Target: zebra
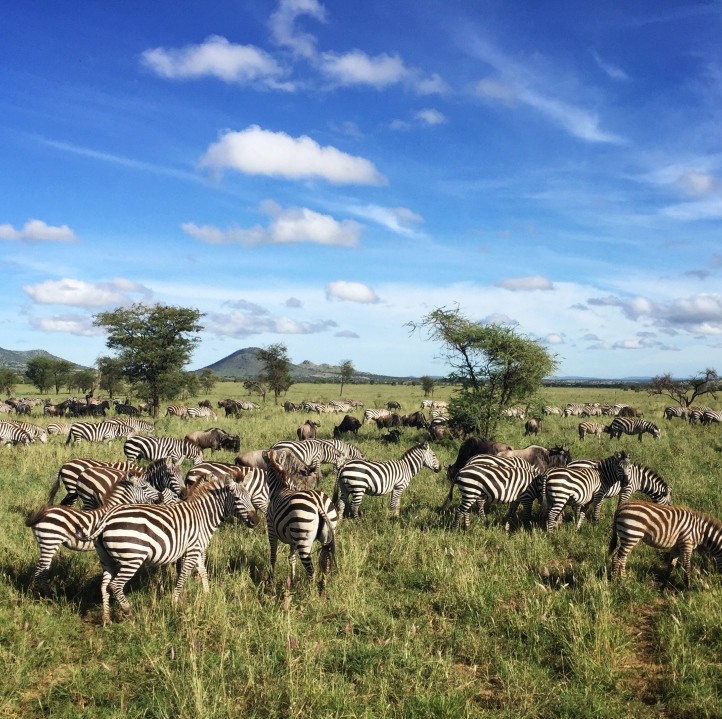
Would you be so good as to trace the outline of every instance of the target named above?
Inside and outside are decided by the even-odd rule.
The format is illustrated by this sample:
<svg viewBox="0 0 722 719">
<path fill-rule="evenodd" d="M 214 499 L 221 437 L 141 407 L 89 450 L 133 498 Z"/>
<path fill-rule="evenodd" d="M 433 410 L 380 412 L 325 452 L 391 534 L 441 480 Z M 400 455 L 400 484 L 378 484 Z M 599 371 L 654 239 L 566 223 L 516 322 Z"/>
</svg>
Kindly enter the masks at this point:
<svg viewBox="0 0 722 719">
<path fill-rule="evenodd" d="M 593 403 L 589 404 L 584 405 L 580 416 L 587 417 L 598 416 L 602 416 L 602 411 L 601 404 L 597 403 Z"/>
<path fill-rule="evenodd" d="M 334 412 L 339 413 L 347 413 L 353 411 L 354 407 L 350 402 L 346 402 L 338 400 L 331 400 L 328 404 L 328 408 Z"/>
<path fill-rule="evenodd" d="M 4 422 L 0 422 L 0 444 L 22 444 L 29 445 L 32 441 L 32 437 L 27 431 L 12 423 L 3 421 Z"/>
<path fill-rule="evenodd" d="M 339 471 L 333 496 L 333 501 L 340 517 L 344 515 L 344 510 L 350 499 L 350 513 L 353 518 L 358 518 L 360 505 L 364 495 L 377 496 L 391 493 L 390 507 L 392 516 L 399 516 L 400 498 L 414 476 L 425 466 L 438 473 L 441 468 L 438 458 L 427 442 L 416 444 L 406 451 L 400 459 L 383 462 L 364 460 L 352 460 L 344 464 Z"/>
<path fill-rule="evenodd" d="M 179 417 L 184 419 L 188 417 L 187 407 L 184 405 L 180 405 L 172 404 L 167 407 L 166 416 L 174 416 Z"/>
<path fill-rule="evenodd" d="M 387 409 L 379 409 L 369 408 L 364 411 L 363 415 L 362 424 L 373 421 L 383 418 L 391 416 L 391 411 Z"/>
<path fill-rule="evenodd" d="M 701 421 L 705 412 L 711 408 L 705 407 L 693 406 L 687 408 L 687 417 L 689 424 L 696 424 Z"/>
<path fill-rule="evenodd" d="M 542 409 L 542 413 L 546 415 L 551 415 L 562 416 L 562 410 L 559 406 L 545 405 Z"/>
<path fill-rule="evenodd" d="M 179 439 L 171 437 L 152 437 L 144 435 L 131 435 L 124 443 L 123 451 L 129 461 L 142 459 L 151 460 L 170 457 L 180 462 L 187 458 L 195 465 L 200 464 L 203 460 L 203 450 L 196 444 L 186 439 Z"/>
<path fill-rule="evenodd" d="M 210 418 L 217 421 L 218 416 L 211 408 L 203 406 L 190 406 L 186 408 L 186 413 L 188 418 Z"/>
<path fill-rule="evenodd" d="M 674 418 L 687 419 L 688 414 L 688 410 L 686 408 L 679 406 L 668 406 L 664 408 L 663 414 L 665 419 L 670 420 Z"/>
<path fill-rule="evenodd" d="M 620 413 L 623 408 L 630 406 L 623 403 L 616 403 L 611 405 L 602 405 L 602 415 L 616 417 Z"/>
<path fill-rule="evenodd" d="M 319 414 L 327 412 L 327 405 L 321 402 L 317 402 L 303 401 L 302 406 L 303 410 L 307 412 L 315 412 Z"/>
<path fill-rule="evenodd" d="M 701 419 L 701 424 L 705 425 L 709 425 L 714 422 L 718 423 L 722 423 L 722 411 L 718 411 L 709 409 L 706 409 L 703 413 Z"/>
<path fill-rule="evenodd" d="M 69 434 L 71 425 L 73 423 L 63 422 L 54 422 L 48 424 L 46 428 L 48 435 L 53 435 L 66 436 Z"/>
<path fill-rule="evenodd" d="M 452 491 L 454 485 L 458 485 L 461 495 L 461 500 L 455 511 L 453 527 L 457 527 L 461 524 L 464 529 L 468 529 L 470 510 L 475 503 L 483 519 L 486 502 L 511 503 L 504 520 L 505 529 L 509 531 L 511 519 L 516 512 L 519 496 L 540 474 L 539 470 L 526 460 L 518 457 L 503 457 L 481 454 L 473 457 L 462 467 L 452 480 Z"/>
<path fill-rule="evenodd" d="M 562 414 L 564 418 L 571 416 L 581 416 L 584 410 L 585 406 L 584 404 L 574 403 L 568 403 L 563 410 Z"/>
<path fill-rule="evenodd" d="M 588 434 L 597 436 L 601 440 L 602 433 L 610 433 L 610 426 L 595 422 L 588 421 L 586 422 L 581 422 L 578 427 L 579 439 L 584 440 L 585 436 Z"/>
<path fill-rule="evenodd" d="M 185 500 L 171 505 L 132 505 L 115 507 L 101 516 L 90 531 L 79 533 L 78 538 L 85 541 L 93 539 L 103 570 L 101 593 L 104 625 L 110 623 L 110 590 L 126 613 L 130 611 L 130 605 L 124 594 L 124 586 L 135 575 L 142 564 L 163 565 L 181 562 L 173 595 L 174 603 L 178 601 L 184 585 L 192 570 L 197 567 L 205 593 L 210 591 L 205 563 L 207 548 L 213 534 L 224 519 L 234 516 L 253 528 L 259 520 L 246 488 L 227 475 L 196 484 Z"/>
<path fill-rule="evenodd" d="M 78 532 L 88 533 L 99 515 L 107 512 L 110 508 L 121 504 L 158 503 L 162 498 L 161 493 L 144 478 L 127 474 L 115 483 L 103 503 L 98 507 L 89 511 L 68 506 L 45 505 L 31 513 L 24 524 L 31 529 L 35 540 L 40 550 L 40 557 L 36 566 L 33 578 L 34 583 L 45 590 L 49 589 L 47 578 L 52 560 L 61 546 L 65 546 L 73 550 L 88 551 L 93 548 L 92 542 L 78 540 Z"/>
<path fill-rule="evenodd" d="M 599 462 L 584 460 L 570 463 L 565 467 L 558 467 L 548 470 L 542 477 L 539 491 L 542 504 L 542 516 L 546 515 L 546 531 L 552 533 L 561 520 L 563 509 L 569 502 L 573 505 L 576 526 L 578 530 L 585 518 L 585 506 L 602 492 L 600 500 L 615 482 L 626 483 L 631 461 L 625 452 L 618 452 Z M 525 497 L 519 500 L 524 504 Z"/>
<path fill-rule="evenodd" d="M 102 441 L 109 442 L 116 438 L 129 434 L 131 429 L 122 423 L 115 421 L 106 420 L 99 422 L 75 422 L 71 425 L 66 442 L 66 445 L 81 441 L 101 442 Z"/>
<path fill-rule="evenodd" d="M 16 420 L 8 420 L 7 422 L 23 429 L 31 436 L 32 441 L 38 441 L 44 444 L 48 442 L 48 436 L 47 429 L 34 424 L 33 423 Z"/>
<path fill-rule="evenodd" d="M 289 559 L 291 570 L 291 581 L 295 581 L 296 555 L 297 553 L 310 581 L 315 573 L 311 553 L 314 541 L 318 539 L 322 545 L 319 563 L 322 574 L 327 574 L 335 560 L 335 530 L 338 523 L 338 514 L 330 498 L 323 492 L 307 488 L 298 472 L 304 468 L 289 450 L 273 449 L 263 453 L 268 467 L 267 476 L 269 495 L 268 510 L 266 514 L 270 553 L 270 573 L 274 575 L 279 540 L 290 546 Z"/>
<path fill-rule="evenodd" d="M 61 468 L 49 494 L 48 503 L 52 503 L 60 484 L 64 485 L 67 493 L 60 505 L 72 506 L 79 497 L 85 510 L 97 507 L 118 481 L 128 474 L 141 477 L 160 491 L 168 488 L 178 496 L 184 494 L 179 464 L 169 459 L 156 460 L 146 467 L 135 465 L 129 462 L 120 462 L 111 464 L 98 461 L 81 459 L 66 462 Z"/>
<path fill-rule="evenodd" d="M 126 427 L 130 428 L 130 433 L 137 434 L 153 434 L 155 431 L 155 426 L 151 423 L 138 417 L 122 416 L 106 419 L 105 422 L 117 424 L 124 428 Z M 127 434 L 124 430 L 122 431 Z"/>
<path fill-rule="evenodd" d="M 629 554 L 640 540 L 658 549 L 671 550 L 667 580 L 681 556 L 686 588 L 690 586 L 691 556 L 695 547 L 702 546 L 711 551 L 718 572 L 722 572 L 722 523 L 717 518 L 684 506 L 658 505 L 644 501 L 636 500 L 622 504 L 616 512 L 609 547 L 609 554 L 614 553 L 611 573 L 613 578 L 626 576 L 626 562 Z"/>
<path fill-rule="evenodd" d="M 235 481 L 242 483 L 250 495 L 252 504 L 256 510 L 266 513 L 268 505 L 269 496 L 265 470 L 255 467 L 242 467 L 221 462 L 206 461 L 188 470 L 185 479 L 185 486 L 189 491 L 196 483 L 206 481 L 212 478 L 219 478 L 227 474 L 231 475 Z"/>
<path fill-rule="evenodd" d="M 307 468 L 307 474 L 318 474 L 322 463 L 342 464 L 349 459 L 363 459 L 363 455 L 357 447 L 338 439 L 312 439 L 303 441 L 285 440 L 280 441 L 271 446 L 272 450 L 284 449 L 290 451 L 295 457 L 300 462 Z"/>
<path fill-rule="evenodd" d="M 648 433 L 655 439 L 659 439 L 661 432 L 657 426 L 650 422 L 641 418 L 621 417 L 615 417 L 609 427 L 610 437 L 619 439 L 623 433 L 630 435 L 637 435 L 641 443 L 644 433 Z"/>
</svg>

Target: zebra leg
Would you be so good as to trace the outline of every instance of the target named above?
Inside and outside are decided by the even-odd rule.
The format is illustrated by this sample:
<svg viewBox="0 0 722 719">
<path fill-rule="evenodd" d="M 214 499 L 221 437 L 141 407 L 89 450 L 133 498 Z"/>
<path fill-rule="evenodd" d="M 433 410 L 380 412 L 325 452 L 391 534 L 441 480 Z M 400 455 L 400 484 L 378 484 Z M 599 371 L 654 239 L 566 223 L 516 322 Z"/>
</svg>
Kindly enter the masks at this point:
<svg viewBox="0 0 722 719">
<path fill-rule="evenodd" d="M 289 562 L 291 569 L 291 579 L 292 583 L 295 583 L 296 571 L 296 550 L 291 544 L 289 552 Z"/>
<path fill-rule="evenodd" d="M 546 527 L 547 533 L 552 533 L 556 528 L 561 519 L 561 515 L 564 508 L 565 504 L 558 505 L 560 504 L 555 503 L 551 507 L 547 516 Z"/>
<path fill-rule="evenodd" d="M 62 506 L 73 506 L 77 500 L 79 495 L 75 492 L 71 492 L 69 491 L 63 499 L 60 504 Z"/>
<path fill-rule="evenodd" d="M 391 496 L 390 507 L 391 513 L 393 517 L 398 518 L 400 514 L 400 500 L 403 489 L 393 489 Z"/>
<path fill-rule="evenodd" d="M 360 505 L 364 495 L 363 489 L 362 491 L 353 491 L 351 499 L 351 510 L 350 508 L 351 518 L 358 519 L 360 515 Z"/>
<path fill-rule="evenodd" d="M 620 543 L 612 562 L 612 579 L 619 577 L 624 578 L 626 575 L 626 565 L 627 559 L 632 550 L 640 540 L 642 536 L 627 536 L 623 538 L 620 537 Z"/>
<path fill-rule="evenodd" d="M 692 543 L 687 541 L 684 544 L 681 551 L 682 555 L 682 564 L 685 575 L 685 587 L 689 589 L 691 576 L 691 560 L 693 548 Z"/>
<path fill-rule="evenodd" d="M 470 519 L 470 511 L 471 507 L 474 502 L 474 499 L 470 497 L 465 497 L 462 493 L 462 499 L 458 507 L 456 507 L 453 525 L 453 528 L 457 528 L 461 522 L 463 530 L 469 529 Z"/>
<path fill-rule="evenodd" d="M 145 557 L 139 557 L 130 562 L 122 565 L 110 582 L 108 586 L 125 613 L 130 613 L 131 609 L 130 604 L 124 594 L 124 587 L 137 572 L 144 561 Z"/>
<path fill-rule="evenodd" d="M 41 548 L 41 554 L 36 567 L 33 578 L 33 582 L 38 590 L 46 594 L 49 592 L 50 588 L 48 580 L 49 570 L 53 559 L 59 548 L 62 544 L 62 540 L 55 540 L 52 544 L 44 543 Z"/>
<path fill-rule="evenodd" d="M 185 583 L 190 575 L 194 567 L 198 567 L 199 573 L 201 573 L 200 567 L 202 560 L 201 554 L 196 551 L 188 551 L 182 558 L 181 570 L 177 578 L 175 587 L 172 599 L 173 603 L 177 603 Z M 204 591 L 207 591 L 207 576 L 204 583 Z M 202 579 L 205 572 L 205 566 L 203 569 Z"/>
<path fill-rule="evenodd" d="M 575 504 L 573 508 L 574 512 L 575 522 L 575 526 L 576 530 L 579 530 L 585 519 L 586 515 L 584 506 L 580 504 Z"/>
<path fill-rule="evenodd" d="M 270 573 L 272 577 L 275 573 L 275 568 L 277 557 L 278 539 L 275 533 L 269 524 L 269 529 L 268 534 L 270 549 Z"/>
</svg>

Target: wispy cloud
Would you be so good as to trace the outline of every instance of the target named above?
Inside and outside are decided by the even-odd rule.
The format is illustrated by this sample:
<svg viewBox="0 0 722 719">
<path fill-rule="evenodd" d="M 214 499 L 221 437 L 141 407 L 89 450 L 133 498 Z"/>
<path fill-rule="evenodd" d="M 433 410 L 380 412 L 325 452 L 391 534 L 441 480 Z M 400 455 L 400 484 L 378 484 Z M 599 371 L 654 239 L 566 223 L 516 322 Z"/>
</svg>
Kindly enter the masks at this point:
<svg viewBox="0 0 722 719">
<path fill-rule="evenodd" d="M 63 333 L 79 336 L 89 337 L 102 335 L 104 332 L 103 328 L 94 326 L 91 317 L 72 314 L 60 314 L 47 318 L 42 318 L 32 317 L 28 320 L 32 328 L 46 332 Z"/>
<path fill-rule="evenodd" d="M 375 222 L 393 232 L 406 236 L 412 237 L 418 234 L 416 228 L 423 223 L 423 218 L 418 214 L 407 208 L 401 207 L 386 207 L 375 205 L 353 205 L 348 207 L 347 211 L 361 218 Z"/>
<path fill-rule="evenodd" d="M 235 310 L 229 313 L 209 313 L 204 322 L 206 330 L 212 334 L 242 338 L 259 334 L 301 335 L 321 333 L 337 327 L 337 323 L 332 320 L 321 320 L 312 322 L 295 320 L 286 316 L 274 316 L 267 310 L 253 303 L 246 303 L 242 302 L 231 303 Z"/>
<path fill-rule="evenodd" d="M 554 289 L 553 283 L 547 278 L 540 276 L 532 276 L 520 278 L 511 278 L 499 281 L 495 285 L 514 292 L 527 291 L 550 291 Z"/>
<path fill-rule="evenodd" d="M 626 72 L 619 67 L 603 59 L 598 52 L 593 51 L 592 56 L 598 66 L 612 79 L 622 81 L 630 80 Z"/>
<path fill-rule="evenodd" d="M 117 278 L 107 282 L 91 283 L 70 278 L 64 278 L 60 280 L 50 280 L 34 285 L 24 285 L 23 290 L 34 303 L 48 305 L 66 305 L 80 307 L 98 307 L 131 304 L 134 300 L 133 296 L 138 295 L 146 301 L 152 297 L 152 291 L 143 285 L 121 278 Z"/>
<path fill-rule="evenodd" d="M 0 240 L 11 240 L 20 241 L 28 243 L 43 242 L 59 242 L 74 243 L 80 240 L 71 229 L 66 225 L 58 226 L 51 226 L 41 220 L 33 219 L 29 219 L 25 224 L 22 229 L 15 229 L 11 224 L 6 224 L 0 225 Z"/>
<path fill-rule="evenodd" d="M 316 0 L 281 0 L 276 11 L 271 16 L 269 22 L 272 38 L 278 45 L 292 49 L 296 55 L 306 58 L 312 58 L 316 52 L 316 40 L 315 36 L 300 31 L 296 25 L 297 18 L 306 15 L 320 22 L 326 22 L 325 8 Z"/>
</svg>

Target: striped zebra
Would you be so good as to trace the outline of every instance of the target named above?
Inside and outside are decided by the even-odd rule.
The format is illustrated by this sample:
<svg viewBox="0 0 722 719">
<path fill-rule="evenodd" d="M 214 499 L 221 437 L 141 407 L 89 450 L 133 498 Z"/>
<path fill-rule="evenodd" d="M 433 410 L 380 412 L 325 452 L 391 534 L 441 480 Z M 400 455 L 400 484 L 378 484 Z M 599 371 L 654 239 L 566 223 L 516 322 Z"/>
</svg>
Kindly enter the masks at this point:
<svg viewBox="0 0 722 719">
<path fill-rule="evenodd" d="M 658 505 L 639 500 L 628 502 L 620 506 L 616 513 L 608 553 L 615 553 L 612 562 L 612 578 L 626 576 L 626 562 L 629 554 L 640 540 L 658 549 L 671 550 L 667 579 L 680 558 L 686 587 L 690 586 L 691 558 L 693 550 L 701 545 L 712 553 L 718 572 L 722 572 L 722 523 L 717 518 L 684 506 Z"/>
<path fill-rule="evenodd" d="M 579 439 L 583 441 L 587 434 L 597 436 L 600 440 L 603 433 L 610 433 L 610 426 L 604 425 L 600 423 L 588 421 L 586 422 L 581 422 L 578 427 Z"/>
<path fill-rule="evenodd" d="M 581 416 L 585 406 L 584 404 L 574 403 L 568 403 L 563 410 L 562 414 L 564 418 L 571 416 Z"/>
<path fill-rule="evenodd" d="M 128 460 L 134 461 L 139 460 L 154 460 L 168 457 L 180 462 L 187 458 L 195 465 L 200 464 L 203 460 L 203 451 L 197 444 L 186 439 L 179 439 L 172 437 L 152 437 L 144 435 L 131 435 L 125 441 L 123 451 Z"/>
<path fill-rule="evenodd" d="M 629 406 L 629 405 L 622 403 L 617 403 L 610 405 L 602 405 L 602 416 L 611 416 L 616 417 L 620 413 L 622 409 Z"/>
<path fill-rule="evenodd" d="M 172 404 L 167 407 L 166 416 L 173 416 L 185 419 L 188 415 L 187 410 L 187 406 L 183 405 Z"/>
<path fill-rule="evenodd" d="M 705 411 L 706 411 L 710 408 L 706 407 L 692 406 L 688 408 L 687 413 L 687 417 L 689 424 L 696 424 L 701 421 Z"/>
<path fill-rule="evenodd" d="M 674 418 L 679 418 L 685 420 L 687 419 L 688 413 L 687 409 L 683 407 L 679 406 L 668 406 L 664 408 L 663 414 L 665 419 L 670 420 Z"/>
<path fill-rule="evenodd" d="M 391 494 L 390 508 L 393 516 L 399 516 L 400 498 L 412 479 L 425 466 L 437 473 L 440 469 L 439 460 L 427 442 L 413 445 L 399 460 L 380 462 L 365 460 L 352 460 L 343 465 L 339 472 L 333 497 L 339 517 L 344 515 L 344 510 L 350 499 L 350 513 L 353 518 L 358 518 L 360 505 L 364 495 L 375 496 Z"/>
<path fill-rule="evenodd" d="M 291 568 L 291 580 L 295 581 L 296 557 L 297 553 L 309 579 L 315 574 L 311 554 L 314 541 L 319 540 L 322 545 L 319 563 L 322 574 L 328 574 L 335 559 L 335 530 L 338 523 L 338 514 L 330 498 L 323 492 L 307 488 L 299 472 L 304 468 L 290 451 L 273 449 L 263 454 L 268 466 L 267 475 L 269 502 L 266 516 L 270 551 L 270 572 L 274 575 L 279 541 L 290 545 L 289 560 Z"/>
<path fill-rule="evenodd" d="M 102 503 L 115 484 L 128 474 L 141 477 L 160 491 L 168 488 L 179 497 L 183 492 L 182 478 L 179 465 L 168 459 L 156 460 L 145 467 L 128 462 L 106 463 L 96 460 L 81 459 L 69 461 L 62 465 L 49 494 L 48 503 L 52 503 L 61 483 L 65 488 L 67 494 L 60 504 L 71 507 L 77 499 L 81 500 L 84 509 L 92 509 Z"/>
<path fill-rule="evenodd" d="M 602 416 L 602 409 L 601 404 L 597 403 L 592 403 L 588 404 L 584 404 L 581 414 L 582 417 Z"/>
<path fill-rule="evenodd" d="M 452 480 L 452 491 L 454 485 L 458 485 L 461 495 L 460 503 L 455 509 L 453 527 L 461 526 L 467 530 L 469 526 L 469 517 L 472 506 L 477 505 L 483 519 L 486 502 L 511 503 L 503 522 L 507 532 L 518 505 L 518 498 L 522 493 L 540 474 L 539 470 L 526 460 L 518 457 L 503 457 L 479 454 L 473 457 L 462 467 Z"/>
<path fill-rule="evenodd" d="M 66 436 L 69 434 L 72 423 L 64 422 L 54 422 L 48 424 L 46 428 L 48 435 L 53 435 Z"/>
<path fill-rule="evenodd" d="M 652 423 L 642 418 L 620 417 L 615 417 L 609 427 L 609 431 L 611 438 L 620 438 L 622 434 L 637 435 L 641 443 L 644 433 L 648 433 L 655 439 L 659 439 L 661 432 L 659 428 Z"/>
<path fill-rule="evenodd" d="M 363 415 L 362 424 L 380 419 L 391 416 L 391 411 L 387 409 L 383 408 L 375 409 L 377 408 L 369 408 L 364 411 Z"/>
<path fill-rule="evenodd" d="M 32 441 L 32 437 L 27 431 L 12 423 L 2 421 L 4 422 L 0 422 L 0 445 L 9 444 L 24 444 L 29 445 Z"/>
<path fill-rule="evenodd" d="M 33 583 L 45 590 L 49 589 L 47 578 L 53 558 L 61 546 L 78 551 L 90 551 L 93 547 L 92 542 L 78 540 L 78 533 L 88 534 L 98 518 L 112 507 L 122 504 L 157 503 L 161 498 L 161 493 L 142 477 L 127 475 L 116 482 L 100 507 L 88 511 L 68 506 L 60 506 L 46 505 L 30 514 L 25 523 L 31 530 L 40 550 L 40 556 L 34 572 Z"/>
<path fill-rule="evenodd" d="M 562 409 L 557 406 L 545 405 L 542 410 L 542 413 L 546 415 L 551 415 L 562 416 Z"/>
<path fill-rule="evenodd" d="M 213 478 L 221 478 L 225 475 L 230 475 L 235 481 L 243 484 L 250 496 L 252 504 L 257 511 L 267 512 L 269 496 L 265 470 L 257 467 L 242 467 L 221 462 L 206 461 L 188 470 L 185 479 L 185 487 L 190 490 L 196 483 L 206 481 Z"/>
<path fill-rule="evenodd" d="M 701 419 L 701 424 L 705 425 L 709 425 L 713 423 L 722 423 L 722 411 L 718 411 L 709 409 L 706 409 L 703 413 Z"/>
<path fill-rule="evenodd" d="M 283 440 L 276 443 L 270 448 L 274 450 L 289 450 L 298 461 L 306 467 L 309 474 L 318 474 L 321 465 L 330 463 L 338 465 L 343 463 L 350 459 L 363 459 L 363 455 L 357 447 L 338 439 L 312 439 L 303 441 Z"/>
<path fill-rule="evenodd" d="M 210 591 L 205 563 L 207 548 L 214 533 L 224 519 L 235 516 L 251 528 L 257 524 L 258 518 L 247 490 L 229 476 L 197 483 L 184 501 L 171 505 L 131 505 L 115 507 L 100 517 L 91 531 L 82 533 L 77 538 L 84 540 L 93 539 L 103 570 L 101 589 L 104 624 L 110 623 L 110 590 L 125 613 L 131 610 L 123 591 L 126 584 L 137 572 L 142 564 L 163 565 L 181 562 L 172 600 L 177 602 L 187 579 L 193 569 L 197 568 L 205 592 Z"/>
<path fill-rule="evenodd" d="M 104 421 L 98 422 L 75 422 L 71 424 L 70 430 L 66 441 L 66 445 L 81 441 L 98 442 L 109 442 L 121 436 L 125 436 L 131 432 L 131 429 L 123 424 L 115 421 Z"/>
<path fill-rule="evenodd" d="M 192 419 L 199 418 L 210 418 L 217 421 L 218 416 L 211 408 L 203 406 L 188 406 L 186 410 L 187 417 Z"/>
<path fill-rule="evenodd" d="M 328 408 L 332 411 L 338 413 L 347 413 L 353 411 L 354 407 L 350 402 L 348 402 L 337 400 L 331 400 L 328 404 Z"/>
<path fill-rule="evenodd" d="M 321 402 L 317 402 L 303 401 L 302 406 L 303 410 L 307 412 L 315 412 L 319 414 L 327 412 L 327 405 Z"/>
<path fill-rule="evenodd" d="M 8 423 L 13 424 L 26 431 L 31 437 L 33 441 L 38 441 L 44 444 L 48 442 L 48 433 L 46 428 L 31 423 L 18 420 L 9 420 Z"/>
<path fill-rule="evenodd" d="M 155 431 L 155 425 L 138 417 L 122 416 L 106 419 L 105 422 L 118 424 L 122 427 L 126 427 L 130 428 L 130 433 L 137 434 L 153 434 Z"/>
<path fill-rule="evenodd" d="M 546 531 L 552 533 L 562 519 L 562 513 L 566 505 L 571 503 L 574 511 L 576 529 L 579 529 L 585 518 L 585 507 L 593 501 L 600 493 L 602 498 L 615 482 L 625 483 L 631 461 L 625 452 L 619 452 L 599 462 L 585 460 L 572 462 L 565 467 L 552 468 L 543 475 L 540 486 L 540 494 L 542 505 L 542 516 L 546 516 Z"/>
</svg>

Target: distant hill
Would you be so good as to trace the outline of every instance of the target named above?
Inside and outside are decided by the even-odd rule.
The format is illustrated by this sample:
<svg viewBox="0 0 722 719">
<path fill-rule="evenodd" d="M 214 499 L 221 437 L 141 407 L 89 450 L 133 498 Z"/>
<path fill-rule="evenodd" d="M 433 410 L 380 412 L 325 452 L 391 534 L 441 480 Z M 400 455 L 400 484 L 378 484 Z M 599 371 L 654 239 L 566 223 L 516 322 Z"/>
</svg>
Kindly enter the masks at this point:
<svg viewBox="0 0 722 719">
<path fill-rule="evenodd" d="M 20 373 L 24 373 L 27 367 L 28 361 L 36 357 L 40 356 L 57 361 L 67 361 L 59 357 L 55 356 L 44 350 L 40 349 L 21 351 L 14 351 L 0 348 L 0 367 L 8 368 Z M 80 368 L 81 367 L 72 362 L 73 366 Z"/>
<path fill-rule="evenodd" d="M 247 347 L 239 350 L 218 361 L 202 369 L 209 369 L 222 378 L 244 379 L 255 379 L 264 367 L 257 357 L 261 348 L 253 347 Z M 318 364 L 305 360 L 299 364 L 290 364 L 290 373 L 295 382 L 327 382 L 340 381 L 340 365 Z M 405 382 L 418 379 L 410 376 L 400 377 L 374 374 L 356 370 L 352 382 L 357 383 L 372 382 L 376 383 Z"/>
</svg>

